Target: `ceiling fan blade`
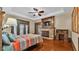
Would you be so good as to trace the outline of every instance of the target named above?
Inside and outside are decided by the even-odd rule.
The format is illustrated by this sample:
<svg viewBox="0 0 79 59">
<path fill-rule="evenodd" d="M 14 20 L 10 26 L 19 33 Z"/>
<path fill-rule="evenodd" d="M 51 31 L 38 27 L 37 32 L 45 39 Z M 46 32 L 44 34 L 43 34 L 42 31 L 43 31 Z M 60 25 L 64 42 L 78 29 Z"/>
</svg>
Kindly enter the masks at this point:
<svg viewBox="0 0 79 59">
<path fill-rule="evenodd" d="M 35 15 L 36 14 L 32 15 L 35 16 Z"/>
<path fill-rule="evenodd" d="M 39 13 L 44 13 L 44 11 L 39 11 Z"/>
<path fill-rule="evenodd" d="M 35 12 L 27 12 L 30 13 L 37 13 Z"/>
<path fill-rule="evenodd" d="M 40 15 L 42 14 L 38 13 L 39 16 L 42 16 Z"/>
<path fill-rule="evenodd" d="M 36 11 L 38 11 L 38 9 L 34 8 L 32 8 Z"/>
</svg>

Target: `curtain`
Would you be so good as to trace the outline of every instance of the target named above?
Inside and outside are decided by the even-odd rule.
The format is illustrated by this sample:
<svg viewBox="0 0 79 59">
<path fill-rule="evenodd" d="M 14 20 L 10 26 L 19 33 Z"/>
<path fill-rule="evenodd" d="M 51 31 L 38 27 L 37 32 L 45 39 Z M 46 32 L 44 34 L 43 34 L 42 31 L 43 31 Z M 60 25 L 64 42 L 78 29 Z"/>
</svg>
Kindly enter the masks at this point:
<svg viewBox="0 0 79 59">
<path fill-rule="evenodd" d="M 20 35 L 23 35 L 24 33 L 24 24 L 20 24 Z"/>
<path fill-rule="evenodd" d="M 17 26 L 14 26 L 14 34 L 17 35 Z"/>
<path fill-rule="evenodd" d="M 26 34 L 28 34 L 28 25 L 26 25 Z"/>
</svg>

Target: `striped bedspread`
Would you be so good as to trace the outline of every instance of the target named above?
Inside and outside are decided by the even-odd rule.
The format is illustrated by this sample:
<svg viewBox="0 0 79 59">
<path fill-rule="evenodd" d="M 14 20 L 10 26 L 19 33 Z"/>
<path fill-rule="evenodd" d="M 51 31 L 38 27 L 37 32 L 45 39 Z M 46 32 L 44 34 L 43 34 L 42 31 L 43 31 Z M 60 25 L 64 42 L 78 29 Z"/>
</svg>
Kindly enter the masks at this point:
<svg viewBox="0 0 79 59">
<path fill-rule="evenodd" d="M 40 35 L 32 34 L 27 34 L 29 35 L 25 35 L 17 36 L 17 38 L 15 42 L 11 42 L 11 44 L 7 46 L 8 45 L 4 45 L 3 48 L 4 51 L 20 51 L 21 49 L 21 51 L 30 47 L 38 43 L 43 42 L 42 37 Z"/>
</svg>

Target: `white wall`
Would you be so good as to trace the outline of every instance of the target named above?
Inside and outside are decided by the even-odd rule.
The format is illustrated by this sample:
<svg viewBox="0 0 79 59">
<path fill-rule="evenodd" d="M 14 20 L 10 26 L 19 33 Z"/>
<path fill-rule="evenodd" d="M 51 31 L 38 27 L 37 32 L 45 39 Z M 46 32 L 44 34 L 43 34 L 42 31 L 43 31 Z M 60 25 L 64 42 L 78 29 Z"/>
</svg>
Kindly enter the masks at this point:
<svg viewBox="0 0 79 59">
<path fill-rule="evenodd" d="M 72 40 L 74 44 L 77 51 L 78 51 L 78 40 L 79 34 L 78 34 L 74 32 L 72 32 Z"/>
</svg>

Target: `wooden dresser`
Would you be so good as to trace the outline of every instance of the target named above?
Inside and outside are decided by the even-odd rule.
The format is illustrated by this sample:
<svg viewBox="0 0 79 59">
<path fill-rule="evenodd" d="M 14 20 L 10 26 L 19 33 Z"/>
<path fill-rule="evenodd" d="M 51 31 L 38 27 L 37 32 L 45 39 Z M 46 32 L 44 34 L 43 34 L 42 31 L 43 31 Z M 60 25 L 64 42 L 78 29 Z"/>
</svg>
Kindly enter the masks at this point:
<svg viewBox="0 0 79 59">
<path fill-rule="evenodd" d="M 0 52 L 2 49 L 2 26 L 3 16 L 5 12 L 1 11 L 0 12 Z"/>
</svg>

